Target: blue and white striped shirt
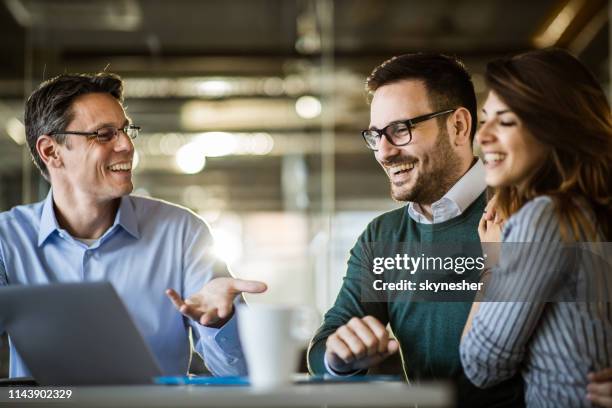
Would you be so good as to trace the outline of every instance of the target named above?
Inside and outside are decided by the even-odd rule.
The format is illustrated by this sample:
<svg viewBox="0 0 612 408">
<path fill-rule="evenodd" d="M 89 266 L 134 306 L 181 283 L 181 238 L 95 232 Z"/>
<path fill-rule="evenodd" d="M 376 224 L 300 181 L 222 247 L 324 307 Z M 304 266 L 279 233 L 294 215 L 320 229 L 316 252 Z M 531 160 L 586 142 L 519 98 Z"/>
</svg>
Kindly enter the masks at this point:
<svg viewBox="0 0 612 408">
<path fill-rule="evenodd" d="M 569 407 L 592 406 L 586 398 L 587 374 L 610 366 L 612 362 L 612 306 L 609 301 L 612 275 L 608 265 L 602 284 L 606 289 L 603 298 L 586 301 L 577 294 L 568 295 L 569 291 L 586 287 L 592 271 L 584 270 L 585 264 L 572 262 L 571 251 L 565 251 L 553 202 L 549 197 L 540 197 L 529 202 L 516 214 L 509 219 L 504 229 L 502 239 L 503 243 L 538 243 L 518 251 L 507 251 L 503 245 L 499 262 L 492 272 L 493 299 L 487 289 L 486 300 L 513 299 L 523 298 L 518 301 L 484 301 L 474 318 L 472 328 L 461 343 L 461 359 L 467 376 L 476 386 L 487 387 L 498 383 L 520 371 L 525 379 L 527 405 L 537 407 Z M 526 299 L 548 300 L 555 297 L 569 301 L 522 301 Z"/>
</svg>

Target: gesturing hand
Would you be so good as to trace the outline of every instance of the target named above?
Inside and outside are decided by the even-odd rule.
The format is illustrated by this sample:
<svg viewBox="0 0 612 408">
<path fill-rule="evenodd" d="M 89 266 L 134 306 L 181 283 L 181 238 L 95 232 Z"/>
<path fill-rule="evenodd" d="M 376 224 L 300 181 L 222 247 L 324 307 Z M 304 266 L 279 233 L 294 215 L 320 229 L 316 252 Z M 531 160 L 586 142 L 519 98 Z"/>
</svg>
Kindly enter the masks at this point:
<svg viewBox="0 0 612 408">
<path fill-rule="evenodd" d="M 170 299 L 176 308 L 185 316 L 198 322 L 202 325 L 210 327 L 220 327 L 228 321 L 233 314 L 233 304 L 234 298 L 242 292 L 251 293 L 259 293 L 264 292 L 267 288 L 266 284 L 262 282 L 228 278 L 223 277 L 212 279 L 197 292 L 185 300 L 173 289 L 167 289 L 166 294 Z"/>
<path fill-rule="evenodd" d="M 338 328 L 333 334 L 328 337 L 326 344 L 326 359 L 331 369 L 339 373 L 363 369 L 377 364 L 398 351 L 399 345 L 397 341 L 391 339 L 384 325 L 371 315 L 360 318 L 354 317 L 346 324 Z"/>
</svg>

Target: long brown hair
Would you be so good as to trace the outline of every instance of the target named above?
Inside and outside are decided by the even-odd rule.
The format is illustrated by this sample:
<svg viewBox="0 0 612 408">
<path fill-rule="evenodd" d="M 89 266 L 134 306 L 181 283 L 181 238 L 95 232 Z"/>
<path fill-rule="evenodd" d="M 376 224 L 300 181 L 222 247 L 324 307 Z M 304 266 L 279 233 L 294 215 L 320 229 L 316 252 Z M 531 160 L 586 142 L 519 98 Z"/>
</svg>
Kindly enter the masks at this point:
<svg viewBox="0 0 612 408">
<path fill-rule="evenodd" d="M 612 240 L 612 124 L 610 106 L 601 87 L 585 66 L 567 52 L 559 49 L 548 49 L 528 52 L 511 58 L 497 60 L 487 64 L 486 81 L 489 89 L 496 93 L 521 120 L 526 128 L 534 138 L 550 149 L 549 155 L 526 183 L 527 187 L 519 191 L 514 185 L 497 189 L 497 207 L 502 216 L 508 217 L 517 211 L 528 201 L 540 195 L 550 196 L 555 204 L 555 210 L 560 222 L 560 231 L 564 240 L 589 240 L 596 241 L 603 236 L 605 240 Z"/>
</svg>

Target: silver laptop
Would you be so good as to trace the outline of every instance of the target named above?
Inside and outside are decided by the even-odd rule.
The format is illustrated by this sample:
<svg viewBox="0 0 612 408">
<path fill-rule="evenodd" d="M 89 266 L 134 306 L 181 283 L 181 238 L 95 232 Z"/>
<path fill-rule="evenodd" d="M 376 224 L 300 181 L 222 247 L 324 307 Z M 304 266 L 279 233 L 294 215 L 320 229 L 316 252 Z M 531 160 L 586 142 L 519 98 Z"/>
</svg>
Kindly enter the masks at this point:
<svg viewBox="0 0 612 408">
<path fill-rule="evenodd" d="M 14 346 L 38 383 L 44 385 L 144 384 L 152 382 L 153 377 L 161 375 L 161 371 L 153 355 L 129 315 L 127 310 L 111 284 L 107 282 L 39 285 L 17 285 L 0 287 L 0 325 L 7 331 Z"/>
</svg>

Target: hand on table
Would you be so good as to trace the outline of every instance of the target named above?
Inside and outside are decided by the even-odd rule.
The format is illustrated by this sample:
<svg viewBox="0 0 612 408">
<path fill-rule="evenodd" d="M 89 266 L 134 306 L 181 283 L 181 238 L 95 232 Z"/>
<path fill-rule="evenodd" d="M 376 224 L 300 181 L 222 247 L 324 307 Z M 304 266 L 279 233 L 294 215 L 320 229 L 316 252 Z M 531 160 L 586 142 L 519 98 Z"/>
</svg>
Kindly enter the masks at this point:
<svg viewBox="0 0 612 408">
<path fill-rule="evenodd" d="M 612 408 L 612 368 L 608 368 L 594 373 L 589 373 L 588 377 L 589 383 L 587 387 L 587 399 L 592 402 L 600 406 Z"/>
<path fill-rule="evenodd" d="M 262 282 L 228 278 L 223 277 L 212 279 L 197 292 L 185 300 L 173 289 L 167 289 L 166 294 L 170 299 L 176 308 L 185 316 L 199 323 L 204 326 L 218 328 L 224 325 L 233 316 L 233 302 L 236 296 L 243 292 L 250 293 L 259 293 L 264 292 L 267 288 L 266 284 Z"/>
<path fill-rule="evenodd" d="M 373 316 L 366 316 L 362 318 L 354 317 L 346 324 L 338 328 L 333 334 L 328 337 L 326 344 L 326 353 L 325 357 L 330 368 L 339 373 L 348 372 L 367 368 L 379 363 L 391 355 L 397 352 L 399 348 L 399 342 L 390 338 L 385 326 Z"/>
</svg>

